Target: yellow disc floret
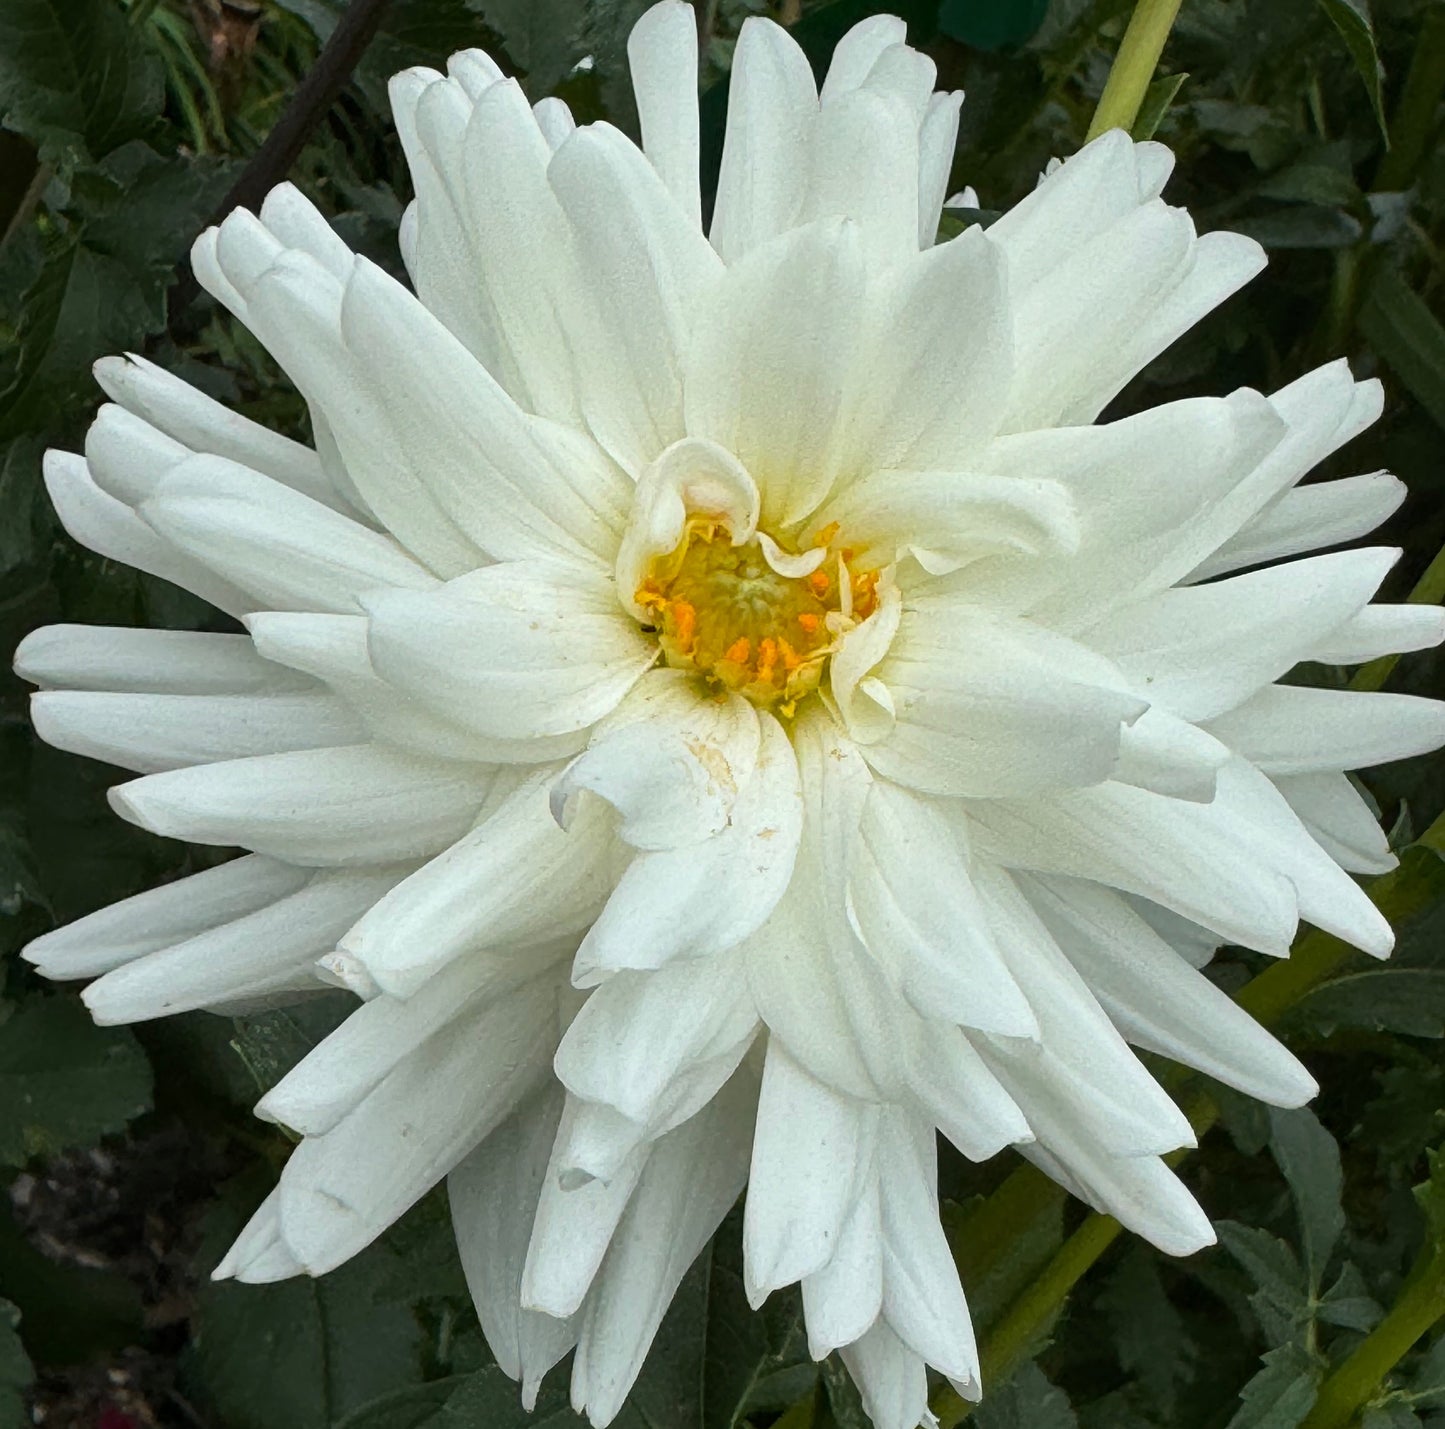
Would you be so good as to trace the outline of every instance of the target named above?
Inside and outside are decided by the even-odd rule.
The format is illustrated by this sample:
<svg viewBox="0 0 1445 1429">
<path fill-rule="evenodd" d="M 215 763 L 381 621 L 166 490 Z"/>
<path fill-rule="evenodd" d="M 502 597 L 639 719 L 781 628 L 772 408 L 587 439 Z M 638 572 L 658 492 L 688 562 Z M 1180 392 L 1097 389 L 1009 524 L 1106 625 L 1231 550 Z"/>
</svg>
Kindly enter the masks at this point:
<svg viewBox="0 0 1445 1429">
<path fill-rule="evenodd" d="M 791 716 L 799 700 L 817 689 L 838 635 L 874 609 L 876 572 L 853 574 L 848 565 L 849 551 L 829 548 L 835 529 L 820 531 L 812 542 L 818 563 L 804 575 L 787 575 L 775 568 L 758 537 L 736 546 L 721 523 L 703 518 L 689 521 L 682 543 L 670 554 L 653 561 L 635 595 L 636 603 L 649 614 L 668 665 L 698 672 L 714 684 L 745 696 L 754 703 Z M 778 563 L 807 565 L 769 541 Z"/>
</svg>

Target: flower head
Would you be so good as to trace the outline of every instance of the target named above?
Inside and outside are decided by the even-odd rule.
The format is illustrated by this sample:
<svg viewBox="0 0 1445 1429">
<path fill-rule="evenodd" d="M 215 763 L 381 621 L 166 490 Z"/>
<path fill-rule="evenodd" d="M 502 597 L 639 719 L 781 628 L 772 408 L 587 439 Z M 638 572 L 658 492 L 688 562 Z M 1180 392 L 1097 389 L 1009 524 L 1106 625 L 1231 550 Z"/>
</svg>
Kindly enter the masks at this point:
<svg viewBox="0 0 1445 1429">
<path fill-rule="evenodd" d="M 485 1334 L 527 1395 L 574 1345 L 573 1399 L 601 1427 L 617 1414 L 680 1278 L 746 1184 L 745 1278 L 752 1301 L 800 1281 L 813 1353 L 842 1350 L 879 1429 L 910 1429 L 926 1417 L 926 1364 L 977 1396 L 979 1371 L 965 1301 L 936 1213 L 935 1132 L 975 1159 L 1009 1145 L 1170 1253 L 1212 1241 L 1208 1218 L 1160 1158 L 1193 1133 L 1130 1047 L 1161 1053 L 1280 1106 L 1312 1096 L 1309 1072 L 1197 970 L 1222 940 L 1282 956 L 1301 917 L 1381 957 L 1391 930 L 1349 875 L 1391 865 L 1385 838 L 1344 772 L 1445 741 L 1440 704 L 1278 683 L 1300 661 L 1351 663 L 1440 641 L 1439 610 L 1368 604 L 1397 553 L 1373 548 L 1294 558 L 1370 531 L 1403 494 L 1385 473 L 1296 487 L 1303 474 L 1375 419 L 1381 392 L 1333 363 L 1268 397 L 1246 390 L 1096 423 L 1128 378 L 1263 265 L 1253 241 L 1195 228 L 1160 198 L 1170 154 L 1112 132 L 1053 170 L 1003 219 L 935 246 L 959 111 L 894 18 L 867 19 L 841 42 L 822 88 L 783 29 L 750 19 L 738 41 L 717 204 L 706 234 L 700 219 L 695 31 L 689 6 L 665 0 L 640 21 L 629 45 L 644 144 L 538 104 L 477 51 L 395 78 L 392 102 L 417 189 L 400 234 L 413 291 L 353 253 L 291 186 L 201 236 L 193 253 L 199 280 L 270 348 L 311 407 L 310 446 L 262 430 L 138 357 L 97 365 L 108 396 L 80 456 L 50 453 L 46 478 L 68 530 L 95 550 L 186 586 L 243 622 L 245 634 L 47 628 L 19 653 L 44 738 L 140 773 L 112 793 L 121 815 L 155 832 L 250 853 L 41 937 L 27 955 L 51 977 L 95 977 L 84 998 L 106 1023 L 254 1004 L 334 982 L 361 999 L 348 1019 L 262 1099 L 257 1111 L 304 1138 L 218 1273 L 255 1281 L 327 1271 L 360 1250 L 442 1177 Z"/>
</svg>

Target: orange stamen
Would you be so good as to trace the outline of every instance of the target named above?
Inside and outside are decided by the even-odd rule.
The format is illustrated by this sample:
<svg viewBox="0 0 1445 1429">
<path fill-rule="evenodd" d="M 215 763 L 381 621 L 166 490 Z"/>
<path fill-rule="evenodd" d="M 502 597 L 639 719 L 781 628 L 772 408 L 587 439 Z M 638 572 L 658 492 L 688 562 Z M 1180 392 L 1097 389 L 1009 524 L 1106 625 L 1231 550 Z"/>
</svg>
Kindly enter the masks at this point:
<svg viewBox="0 0 1445 1429">
<path fill-rule="evenodd" d="M 724 652 L 723 659 L 727 661 L 741 665 L 745 665 L 748 661 L 751 651 L 750 640 L 745 636 L 740 636 Z"/>
<path fill-rule="evenodd" d="M 816 613 L 806 612 L 798 615 L 797 622 L 804 632 L 810 636 L 815 635 L 820 625 L 820 618 Z"/>
<path fill-rule="evenodd" d="M 777 642 L 771 637 L 765 637 L 760 642 L 759 648 L 758 673 L 759 680 L 770 681 L 777 661 L 778 653 Z"/>
<path fill-rule="evenodd" d="M 821 599 L 825 596 L 829 589 L 831 583 L 828 575 L 824 570 L 820 569 L 813 572 L 808 578 L 808 583 L 813 592 Z"/>
<path fill-rule="evenodd" d="M 685 651 L 692 646 L 696 630 L 696 609 L 687 601 L 678 601 L 673 604 L 672 611 L 676 634 L 675 638 L 680 648 Z"/>
<path fill-rule="evenodd" d="M 812 545 L 816 547 L 826 546 L 832 541 L 839 531 L 840 527 L 838 521 L 832 521 L 822 528 L 814 535 Z"/>
</svg>

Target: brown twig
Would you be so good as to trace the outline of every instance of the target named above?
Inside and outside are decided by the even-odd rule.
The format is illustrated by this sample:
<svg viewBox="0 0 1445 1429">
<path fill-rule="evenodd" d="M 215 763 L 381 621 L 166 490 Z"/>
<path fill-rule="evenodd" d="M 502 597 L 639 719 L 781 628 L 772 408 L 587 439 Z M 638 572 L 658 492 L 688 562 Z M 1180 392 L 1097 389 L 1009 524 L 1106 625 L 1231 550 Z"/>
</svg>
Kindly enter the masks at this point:
<svg viewBox="0 0 1445 1429">
<path fill-rule="evenodd" d="M 217 221 L 238 207 L 256 208 L 271 188 L 285 179 L 316 127 L 333 105 L 377 32 L 390 0 L 351 0 L 311 69 L 304 77 L 274 127 L 251 159 L 216 211 L 212 221 Z M 171 313 L 180 312 L 195 297 L 198 285 L 189 269 L 182 273 L 171 293 Z"/>
</svg>

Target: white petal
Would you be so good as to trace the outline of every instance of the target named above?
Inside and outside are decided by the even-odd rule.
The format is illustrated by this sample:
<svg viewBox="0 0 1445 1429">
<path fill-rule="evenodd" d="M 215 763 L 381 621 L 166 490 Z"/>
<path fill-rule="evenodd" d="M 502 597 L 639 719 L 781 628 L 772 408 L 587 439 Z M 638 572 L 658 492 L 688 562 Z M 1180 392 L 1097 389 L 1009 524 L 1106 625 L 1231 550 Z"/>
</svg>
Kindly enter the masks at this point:
<svg viewBox="0 0 1445 1429">
<path fill-rule="evenodd" d="M 877 1118 L 875 1108 L 834 1092 L 805 1072 L 775 1039 L 767 1051 L 744 1217 L 745 1280 L 749 1301 L 756 1307 L 772 1291 L 821 1269 L 831 1257 L 872 1160 Z"/>
<path fill-rule="evenodd" d="M 880 1176 L 884 1282 L 883 1317 L 906 1345 L 951 1379 L 971 1382 L 979 1373 L 978 1353 L 963 1289 L 938 1215 L 936 1151 L 932 1128 L 890 1108 L 881 1117 L 878 1159 Z"/>
<path fill-rule="evenodd" d="M 695 680 L 683 671 L 664 669 L 650 671 L 595 729 L 586 751 L 570 764 L 552 787 L 552 812 L 565 824 L 565 805 L 578 790 L 588 789 L 611 804 L 619 813 L 618 835 L 634 847 L 645 850 L 664 850 L 699 844 L 727 828 L 741 796 L 755 775 L 761 736 L 757 709 L 742 697 L 704 698 Z"/>
<path fill-rule="evenodd" d="M 571 733 L 587 727 L 611 711 L 657 657 L 656 646 L 619 607 L 610 578 L 584 567 L 536 562 L 511 562 L 482 568 L 429 592 L 382 591 L 364 602 L 370 618 L 368 644 L 373 666 L 382 678 L 439 716 L 491 738 L 526 739 Z"/>
<path fill-rule="evenodd" d="M 1360 769 L 1424 753 L 1445 745 L 1445 703 L 1402 694 L 1368 693 L 1272 685 L 1210 723 L 1210 732 L 1266 773 L 1276 775 Z"/>
<path fill-rule="evenodd" d="M 772 527 L 785 527 L 806 517 L 825 496 L 836 472 L 835 431 L 845 415 L 861 332 L 865 267 L 856 227 L 828 217 L 754 249 L 730 268 L 700 312 L 686 360 L 686 424 L 689 434 L 713 441 L 735 454 L 757 482 L 763 496 L 762 520 Z"/>
<path fill-rule="evenodd" d="M 889 561 L 911 553 L 930 574 L 946 575 L 980 557 L 1000 552 L 1021 552 L 1029 556 L 1069 554 L 1078 545 L 1079 528 L 1073 500 L 1064 484 L 1048 480 L 977 475 L 947 471 L 928 472 L 885 470 L 853 483 L 819 515 L 838 521 L 850 548 Z"/>
<path fill-rule="evenodd" d="M 494 955 L 474 955 L 440 972 L 406 1000 L 378 993 L 357 1009 L 276 1083 L 255 1106 L 257 1116 L 308 1136 L 325 1135 L 361 1103 L 398 1066 L 433 1037 L 460 1019 L 470 1019 L 487 1005 L 504 1001 L 513 991 L 566 958 L 570 944 L 564 939 L 545 945 L 510 950 Z"/>
<path fill-rule="evenodd" d="M 1167 588 L 1181 579 L 1254 509 L 1253 488 L 1289 438 L 1289 428 L 1271 401 L 1244 389 L 1224 399 L 1190 399 L 1169 404 L 1104 425 L 1025 432 L 996 441 L 977 460 L 993 477 L 1016 481 L 1053 480 L 1066 488 L 1075 506 L 1078 536 L 1075 548 L 1047 561 L 1007 556 L 969 573 L 972 597 L 1027 612 L 1065 632 L 1075 633 L 1115 606 Z"/>
<path fill-rule="evenodd" d="M 1353 873 L 1382 874 L 1399 865 L 1375 810 L 1345 774 L 1327 772 L 1278 777 L 1273 781 L 1313 839 L 1344 868 Z"/>
<path fill-rule="evenodd" d="M 1039 1098 L 1049 1099 L 1057 1086 L 1068 1086 L 1081 1102 L 1077 1113 L 1092 1137 L 1111 1155 L 1155 1155 L 1197 1142 L 1185 1116 L 1132 1053 L 1082 979 L 1065 958 L 1048 930 L 1008 876 L 995 873 L 980 882 L 1001 950 L 1037 1016 L 1041 1035 L 1036 1045 L 988 1036 L 970 1039 L 1027 1116 Z"/>
<path fill-rule="evenodd" d="M 869 788 L 850 876 L 851 903 L 863 937 L 881 963 L 896 968 L 903 992 L 919 1014 L 1009 1036 L 1036 1038 L 1039 1028 L 1027 1001 L 1005 966 L 990 934 L 987 915 L 972 886 L 966 861 L 949 822 L 931 804 L 884 780 Z"/>
<path fill-rule="evenodd" d="M 728 99 L 725 140 L 710 236 L 713 247 L 731 265 L 756 246 L 777 236 L 795 223 L 806 181 L 809 147 L 818 110 L 818 97 L 809 61 L 784 28 L 759 15 L 744 20 L 734 53 Z"/>
<path fill-rule="evenodd" d="M 574 1346 L 577 1331 L 571 1323 L 521 1308 L 520 1293 L 522 1271 L 534 1215 L 562 1105 L 561 1092 L 549 1088 L 524 1105 L 452 1171 L 447 1180 L 449 1204 L 459 1254 L 486 1341 L 497 1363 L 509 1377 L 522 1383 L 524 1402 L 530 1409 L 542 1377 Z"/>
<path fill-rule="evenodd" d="M 555 152 L 577 127 L 569 106 L 560 98 L 549 96 L 540 100 L 532 109 L 538 126 L 551 151 Z"/>
<path fill-rule="evenodd" d="M 1403 483 L 1384 471 L 1304 486 L 1288 491 L 1194 571 L 1192 578 L 1202 580 L 1238 569 L 1352 541 L 1376 528 L 1400 506 L 1407 492 Z"/>
<path fill-rule="evenodd" d="M 822 1268 L 802 1278 L 801 1285 L 810 1356 L 817 1360 L 865 1335 L 879 1315 L 883 1293 L 883 1243 L 877 1174 L 870 1175 L 843 1224 L 831 1257 Z"/>
<path fill-rule="evenodd" d="M 1312 646 L 1303 658 L 1330 664 L 1359 664 L 1383 655 L 1433 648 L 1445 641 L 1445 611 L 1438 606 L 1419 604 L 1376 604 L 1367 606 Z"/>
<path fill-rule="evenodd" d="M 241 846 L 315 866 L 388 863 L 438 852 L 468 829 L 495 776 L 491 767 L 430 761 L 371 744 L 255 757 L 149 775 L 111 789 L 110 800 L 121 816 L 156 833 L 200 843 Z"/>
<path fill-rule="evenodd" d="M 608 1106 L 636 1123 L 647 1124 L 669 1091 L 670 1082 L 685 1068 L 713 1058 L 732 1056 L 734 1064 L 754 1035 L 758 1019 L 735 959 L 716 958 L 698 966 L 673 968 L 651 973 L 622 972 L 591 994 L 560 1044 L 554 1066 L 559 1079 L 576 1097 Z"/>
<path fill-rule="evenodd" d="M 1070 880 L 1029 879 L 1023 885 L 1037 911 L 1109 1015 L 1132 1044 L 1185 1063 L 1247 1094 L 1279 1106 L 1301 1106 L 1317 1093 L 1317 1084 L 1300 1062 L 1224 992 L 1178 957 L 1119 897 L 1095 886 Z"/>
<path fill-rule="evenodd" d="M 1083 646 L 1027 621 L 995 617 L 965 606 L 942 605 L 925 610 L 905 610 L 899 633 L 877 674 L 892 692 L 897 714 L 891 734 L 863 747 L 870 765 L 882 775 L 924 792 L 951 796 L 996 797 L 1098 783 L 1107 777 L 1117 763 L 1121 728 L 1141 716 L 1148 703 L 1126 691 L 1126 682 Z"/>
<path fill-rule="evenodd" d="M 1012 335 L 1003 258 L 977 228 L 924 252 L 901 269 L 888 285 L 864 341 L 870 354 L 866 375 L 847 412 L 851 462 L 860 473 L 877 468 L 968 470 L 968 456 L 995 434 L 1012 377 Z"/>
<path fill-rule="evenodd" d="M 46 487 L 60 521 L 71 537 L 99 555 L 177 584 L 232 615 L 239 615 L 255 606 L 251 597 L 155 532 L 135 511 L 100 489 L 90 475 L 84 458 L 52 449 L 44 455 L 43 470 Z"/>
<path fill-rule="evenodd" d="M 222 1260 L 212 1272 L 211 1279 L 218 1281 L 233 1278 L 244 1284 L 270 1284 L 303 1273 L 304 1268 L 287 1249 L 281 1234 L 279 1214 L 279 1195 L 273 1190 L 259 1207 Z"/>
<path fill-rule="evenodd" d="M 1229 759 L 1229 748 L 1211 733 L 1170 714 L 1158 706 L 1153 706 L 1137 721 L 1123 730 L 1120 743 L 1120 760 L 1113 773 L 1115 780 L 1178 798 L 1207 803 L 1215 796 L 1218 769 Z"/>
<path fill-rule="evenodd" d="M 859 1340 L 841 1350 L 841 1356 L 860 1391 L 865 1409 L 875 1429 L 917 1429 L 931 1419 L 928 1409 L 928 1384 L 924 1359 L 904 1345 L 885 1320 L 880 1320 Z"/>
<path fill-rule="evenodd" d="M 721 273 L 721 263 L 688 215 L 681 209 L 641 153 L 609 124 L 598 123 L 579 130 L 562 144 L 550 163 L 549 178 L 574 231 L 582 273 L 596 300 L 606 335 L 604 346 L 581 361 L 585 412 L 594 434 L 615 459 L 636 475 L 670 443 L 682 436 L 682 363 L 689 331 L 702 298 Z"/>
<path fill-rule="evenodd" d="M 289 1158 L 280 1185 L 282 1230 L 287 1246 L 310 1274 L 320 1275 L 344 1262 L 374 1239 L 496 1128 L 545 1077 L 556 1010 L 556 986 L 545 978 L 438 1033 L 392 1071 L 358 1107 L 325 1136 L 305 1138 Z"/>
<path fill-rule="evenodd" d="M 21 643 L 14 658 L 17 675 L 44 688 L 201 696 L 279 693 L 284 690 L 317 689 L 313 682 L 259 656 L 245 635 L 56 624 L 32 632 Z"/>
<path fill-rule="evenodd" d="M 1288 952 L 1297 921 L 1297 905 L 1291 884 L 1272 863 L 1261 860 L 1252 846 L 1254 830 L 1236 815 L 1111 782 L 1093 789 L 1070 791 L 1042 801 L 996 801 L 969 805 L 969 820 L 977 829 L 977 844 L 1007 866 L 1061 874 L 1097 881 L 1147 898 L 1221 934 L 1225 940 L 1282 957 Z"/>
<path fill-rule="evenodd" d="M 919 136 L 919 247 L 925 249 L 934 243 L 938 232 L 955 154 L 963 92 L 936 94 L 931 98 Z"/>
<path fill-rule="evenodd" d="M 1368 548 L 1309 558 L 1204 585 L 1170 590 L 1116 610 L 1087 633 L 1088 645 L 1117 662 L 1132 681 L 1171 712 L 1193 721 L 1208 720 L 1236 706 L 1287 671 L 1364 607 L 1400 553 L 1390 548 Z"/>
<path fill-rule="evenodd" d="M 105 974 L 86 989 L 82 997 L 98 1024 L 134 1022 L 256 998 L 300 985 L 321 986 L 309 965 L 329 950 L 357 916 L 398 880 L 400 870 L 321 873 L 303 889 L 230 922 L 141 957 Z"/>
<path fill-rule="evenodd" d="M 756 768 L 731 809 L 728 827 L 702 844 L 640 856 L 629 866 L 578 951 L 573 982 L 586 987 L 609 969 L 660 967 L 674 958 L 704 958 L 734 946 L 761 927 L 785 892 L 793 872 L 803 816 L 796 761 L 786 735 L 772 715 L 760 716 L 761 739 Z"/>
<path fill-rule="evenodd" d="M 218 457 L 194 456 L 173 468 L 139 509 L 146 523 L 180 550 L 254 596 L 258 604 L 274 608 L 356 613 L 360 593 L 379 587 L 425 589 L 435 584 L 434 578 L 402 552 L 392 540 L 260 474 Z"/>
<path fill-rule="evenodd" d="M 111 693 L 102 691 L 49 691 L 31 697 L 31 719 L 40 737 L 55 747 L 144 773 L 254 755 L 353 744 L 365 739 L 365 731 L 343 703 L 326 694 L 300 693 L 249 696 Z"/>
<path fill-rule="evenodd" d="M 521 781 L 509 777 L 498 782 L 493 792 L 494 803 L 472 830 L 398 886 L 341 940 L 342 948 L 359 959 L 381 987 L 396 997 L 409 997 L 437 971 L 470 950 L 518 944 L 580 931 L 595 916 L 614 880 L 614 844 L 605 815 L 598 804 L 583 808 L 567 833 L 557 826 L 548 809 L 546 789 L 554 773 L 550 768 Z"/>
<path fill-rule="evenodd" d="M 627 53 L 636 98 L 644 151 L 683 212 L 700 227 L 698 77 L 698 36 L 696 12 L 681 0 L 665 0 L 647 10 L 628 36 Z"/>
<path fill-rule="evenodd" d="M 193 451 L 208 452 L 246 465 L 327 504 L 344 507 L 344 501 L 332 487 L 314 451 L 238 414 L 140 355 L 102 357 L 93 368 L 98 383 L 114 401 Z"/>
<path fill-rule="evenodd" d="M 92 977 L 122 966 L 155 951 L 186 940 L 264 908 L 297 892 L 306 884 L 311 872 L 253 854 L 160 886 L 111 905 L 33 940 L 21 954 L 47 977 L 61 979 Z"/>
<path fill-rule="evenodd" d="M 801 221 L 842 218 L 856 225 L 863 252 L 872 267 L 902 262 L 918 253 L 919 169 L 919 121 L 898 94 L 868 84 L 826 100 L 813 127 L 809 180 L 800 211 Z"/>
<path fill-rule="evenodd" d="M 492 737 L 441 716 L 380 678 L 372 665 L 368 644 L 368 622 L 365 617 L 291 612 L 258 612 L 245 619 L 257 649 L 279 666 L 307 672 L 328 685 L 350 705 L 375 739 L 423 754 L 474 762 L 527 765 L 566 757 L 576 752 L 586 737 L 581 734 L 515 740 Z"/>
<path fill-rule="evenodd" d="M 690 516 L 713 516 L 724 522 L 734 546 L 742 545 L 754 536 L 760 511 L 760 495 L 755 480 L 730 452 L 710 441 L 689 437 L 671 444 L 642 472 L 616 563 L 616 582 L 619 596 L 638 619 L 647 622 L 648 612 L 634 598 L 653 558 L 669 555 L 682 543 Z"/>
<path fill-rule="evenodd" d="M 871 16 L 849 28 L 834 48 L 821 93 L 824 100 L 840 96 L 862 85 L 883 53 L 892 47 L 902 45 L 906 39 L 907 28 L 904 21 L 896 16 L 883 14 Z"/>
<path fill-rule="evenodd" d="M 745 1068 L 708 1108 L 657 1144 L 614 1236 L 584 1312 L 572 1380 L 572 1403 L 602 1429 L 621 1411 L 668 1306 L 684 1276 L 742 1190 L 746 1180 L 756 1083 Z"/>
</svg>

